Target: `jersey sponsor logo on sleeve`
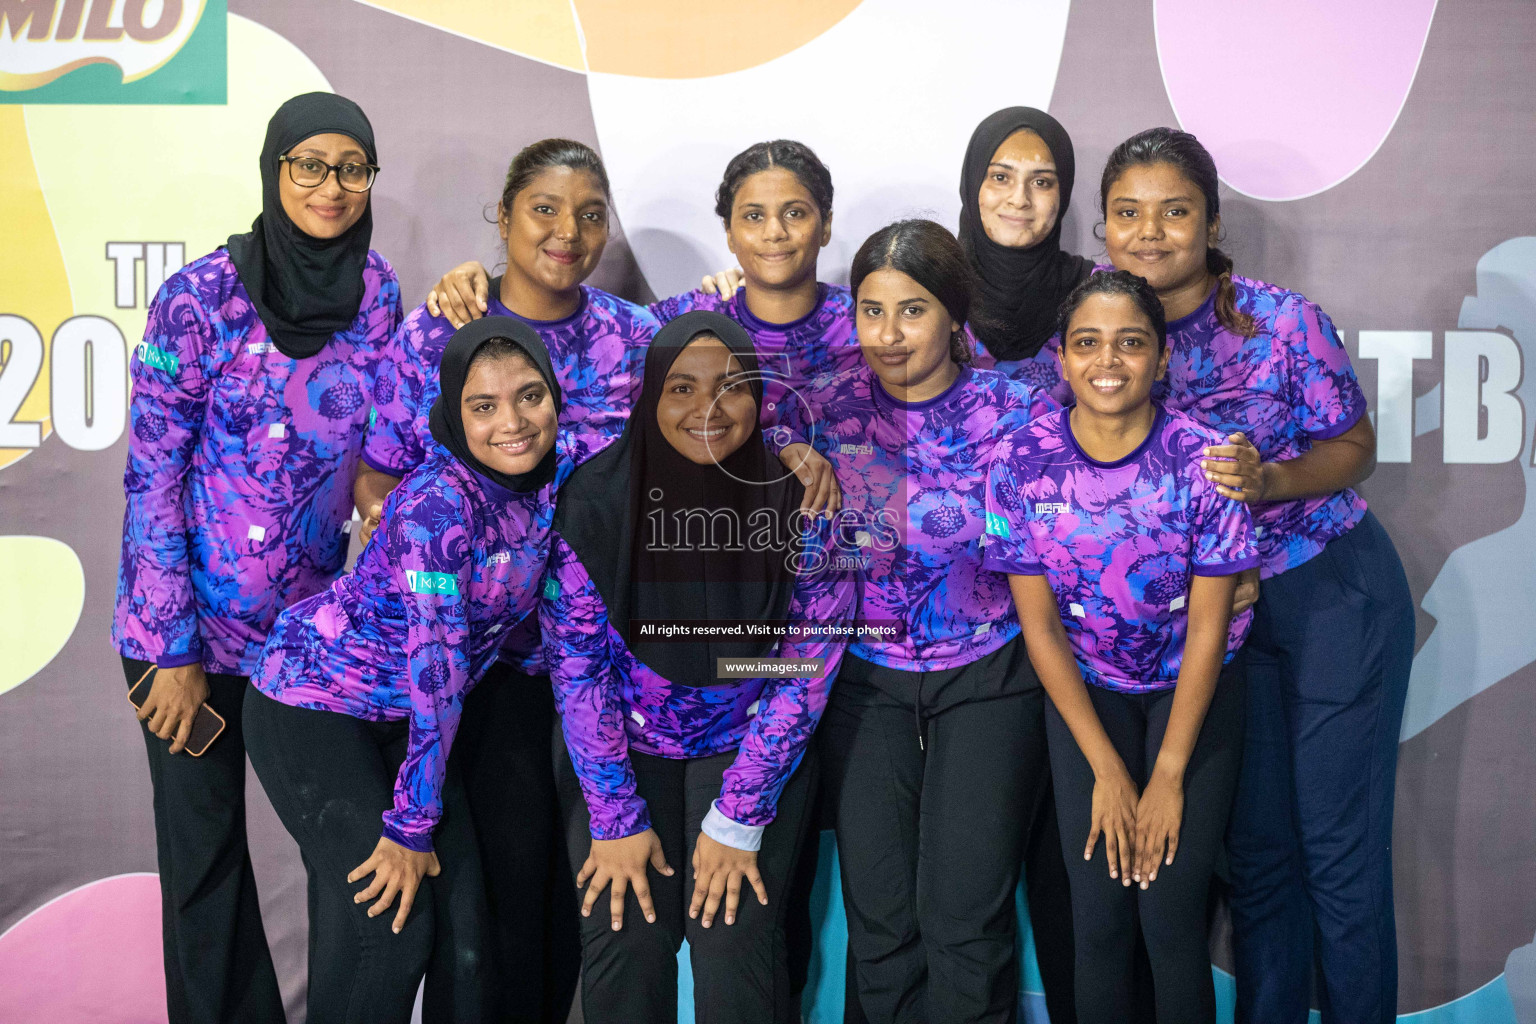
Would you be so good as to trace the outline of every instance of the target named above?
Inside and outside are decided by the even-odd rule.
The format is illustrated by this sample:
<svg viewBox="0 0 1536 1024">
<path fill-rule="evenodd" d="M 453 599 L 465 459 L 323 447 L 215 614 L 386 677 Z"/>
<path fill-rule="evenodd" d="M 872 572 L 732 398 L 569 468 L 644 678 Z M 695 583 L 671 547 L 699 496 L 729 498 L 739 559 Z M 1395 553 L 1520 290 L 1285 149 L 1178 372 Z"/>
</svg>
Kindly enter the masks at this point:
<svg viewBox="0 0 1536 1024">
<path fill-rule="evenodd" d="M 870 445 L 863 445 L 844 443 L 839 446 L 840 453 L 844 455 L 873 455 L 873 447 Z"/>
<path fill-rule="evenodd" d="M 141 350 L 141 358 L 145 364 L 173 376 L 179 372 L 180 361 L 179 356 L 151 344 L 145 343 Z"/>
<path fill-rule="evenodd" d="M 511 552 L 501 551 L 491 555 L 487 560 L 487 565 L 494 565 L 510 563 L 511 559 Z"/>
<path fill-rule="evenodd" d="M 410 589 L 415 593 L 454 596 L 459 595 L 458 578 L 453 574 L 406 569 L 405 572 Z"/>
<path fill-rule="evenodd" d="M 1071 512 L 1072 508 L 1068 503 L 1058 502 L 1036 502 L 1034 505 L 1034 513 L 1037 515 L 1043 515 L 1066 514 Z"/>
</svg>

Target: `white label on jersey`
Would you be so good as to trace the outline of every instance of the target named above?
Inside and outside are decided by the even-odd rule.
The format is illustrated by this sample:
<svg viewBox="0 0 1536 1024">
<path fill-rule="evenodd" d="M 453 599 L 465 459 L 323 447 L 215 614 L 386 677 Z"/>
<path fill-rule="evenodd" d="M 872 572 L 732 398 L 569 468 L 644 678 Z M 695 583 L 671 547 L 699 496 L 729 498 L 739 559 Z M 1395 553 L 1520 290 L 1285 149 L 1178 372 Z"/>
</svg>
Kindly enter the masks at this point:
<svg viewBox="0 0 1536 1024">
<path fill-rule="evenodd" d="M 1072 615 L 1076 617 L 1083 618 L 1087 615 L 1084 608 L 1080 603 L 1072 602 L 1069 606 L 1069 610 Z"/>
<path fill-rule="evenodd" d="M 1169 611 L 1178 611 L 1182 609 L 1186 606 L 1187 601 L 1185 595 L 1180 595 L 1170 602 Z"/>
<path fill-rule="evenodd" d="M 274 423 L 269 426 L 268 431 L 268 437 L 278 439 L 283 438 L 286 434 L 286 428 L 284 424 L 280 423 Z"/>
<path fill-rule="evenodd" d="M 631 713 L 631 717 L 642 729 L 646 724 L 646 720 L 638 711 L 632 710 Z"/>
<path fill-rule="evenodd" d="M 263 541 L 266 533 L 265 528 L 259 525 L 250 525 L 248 528 L 248 539 L 259 542 Z"/>
</svg>

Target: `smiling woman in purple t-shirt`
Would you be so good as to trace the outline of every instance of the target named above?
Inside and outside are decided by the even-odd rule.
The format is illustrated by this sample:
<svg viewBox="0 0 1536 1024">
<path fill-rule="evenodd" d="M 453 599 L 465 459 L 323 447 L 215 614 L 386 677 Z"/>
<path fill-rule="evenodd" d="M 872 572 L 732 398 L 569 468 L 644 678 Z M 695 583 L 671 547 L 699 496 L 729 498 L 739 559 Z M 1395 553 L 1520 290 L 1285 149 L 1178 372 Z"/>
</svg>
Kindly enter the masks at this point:
<svg viewBox="0 0 1536 1024">
<path fill-rule="evenodd" d="M 1047 727 L 1063 849 L 1069 867 L 1076 951 L 1076 1012 L 1082 1024 L 1119 1022 L 1136 1018 L 1135 953 L 1138 926 L 1150 960 L 1158 1021 L 1211 1022 L 1216 1016 L 1206 940 L 1205 900 L 1231 802 L 1241 748 L 1244 677 L 1235 656 L 1246 632 L 1247 616 L 1229 630 L 1237 574 L 1257 564 L 1251 517 L 1241 501 L 1222 495 L 1201 469 L 1203 450 L 1221 437 L 1149 398 L 1169 359 L 1161 305 L 1145 281 L 1126 272 L 1096 275 L 1073 292 L 1063 307 L 1060 364 L 1077 403 L 1034 421 L 1016 437 L 1012 456 L 993 471 L 986 565 L 1008 575 L 1031 658 L 1050 697 Z"/>
<path fill-rule="evenodd" d="M 1164 305 L 1170 352 L 1167 376 L 1153 396 L 1229 438 L 1209 454 L 1238 461 L 1207 466 L 1214 482 L 1252 508 L 1260 562 L 1249 576 L 1262 579 L 1247 651 L 1250 681 L 1246 749 L 1229 838 L 1238 1019 L 1301 1020 L 1307 1014 L 1314 960 L 1321 966 L 1324 1024 L 1395 1020 L 1397 973 L 1390 848 L 1398 738 L 1413 654 L 1414 603 L 1394 544 L 1355 489 L 1375 468 L 1375 435 L 1348 355 L 1328 315 L 1297 292 L 1234 275 L 1232 260 L 1216 247 L 1221 228 L 1217 168 L 1193 134 L 1158 127 L 1129 138 L 1110 155 L 1100 184 L 1106 249 L 1115 266 L 1145 276 Z"/>
</svg>

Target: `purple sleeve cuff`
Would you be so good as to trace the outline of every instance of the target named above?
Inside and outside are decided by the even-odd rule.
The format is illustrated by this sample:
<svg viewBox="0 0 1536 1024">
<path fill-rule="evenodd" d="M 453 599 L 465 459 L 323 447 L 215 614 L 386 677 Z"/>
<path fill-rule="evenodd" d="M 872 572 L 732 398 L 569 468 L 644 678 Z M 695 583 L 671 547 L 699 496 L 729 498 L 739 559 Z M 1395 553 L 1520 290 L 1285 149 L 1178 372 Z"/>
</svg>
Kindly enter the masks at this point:
<svg viewBox="0 0 1536 1024">
<path fill-rule="evenodd" d="M 415 852 L 428 853 L 433 852 L 433 846 L 430 832 L 422 835 L 410 835 L 403 832 L 386 820 L 382 832 L 383 837 L 405 848 Z"/>
<path fill-rule="evenodd" d="M 176 668 L 201 662 L 201 651 L 195 651 L 186 653 L 173 655 L 169 654 L 159 656 L 155 658 L 156 668 Z"/>
<path fill-rule="evenodd" d="M 384 464 L 371 457 L 365 448 L 361 456 L 363 462 L 375 471 L 399 478 L 403 478 L 409 471 L 395 468 Z"/>
<path fill-rule="evenodd" d="M 776 457 L 780 456 L 784 449 L 794 444 L 809 443 L 794 430 L 786 425 L 780 424 L 763 430 L 763 437 L 765 445 Z"/>
<path fill-rule="evenodd" d="M 590 824 L 589 831 L 594 840 L 610 841 L 640 834 L 651 827 L 647 805 L 640 801 L 641 805 L 631 820 L 627 824 L 623 822 L 623 815 L 614 816 L 613 820 L 599 824 L 598 815 L 591 815 L 589 819 Z"/>
<path fill-rule="evenodd" d="M 1192 569 L 1192 575 L 1206 577 L 1220 577 L 1234 575 L 1253 568 L 1258 568 L 1260 564 L 1259 556 L 1255 554 L 1242 559 L 1205 565 L 1199 564 L 1194 565 Z"/>
<path fill-rule="evenodd" d="M 1321 431 L 1308 432 L 1307 436 L 1312 440 L 1328 440 L 1338 437 L 1354 427 L 1365 414 L 1366 410 L 1365 404 L 1363 400 L 1356 405 L 1351 415 L 1341 422 Z"/>
<path fill-rule="evenodd" d="M 1012 575 L 1040 576 L 1047 574 L 1042 564 L 1036 561 L 1029 561 L 1003 555 L 995 556 L 984 554 L 983 559 L 983 568 L 989 571 Z"/>
</svg>

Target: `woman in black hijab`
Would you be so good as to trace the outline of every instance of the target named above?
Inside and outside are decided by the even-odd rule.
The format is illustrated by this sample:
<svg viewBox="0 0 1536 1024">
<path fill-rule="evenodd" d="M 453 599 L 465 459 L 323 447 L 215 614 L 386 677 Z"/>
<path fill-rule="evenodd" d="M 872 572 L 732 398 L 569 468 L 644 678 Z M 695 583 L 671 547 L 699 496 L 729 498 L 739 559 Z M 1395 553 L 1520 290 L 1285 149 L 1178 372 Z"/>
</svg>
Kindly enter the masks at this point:
<svg viewBox="0 0 1536 1024">
<path fill-rule="evenodd" d="M 386 499 L 382 519 L 351 573 L 279 615 L 244 698 L 245 725 L 252 762 L 281 820 L 300 846 L 311 879 L 310 1020 L 371 1024 L 409 1021 L 418 983 L 426 976 L 425 1021 L 485 1021 L 493 981 L 515 988 L 525 964 L 510 965 L 508 977 L 491 978 L 482 870 L 472 815 L 451 750 L 459 733 L 467 696 L 499 656 L 505 636 L 535 613 L 551 536 L 554 490 L 562 460 L 556 441 L 561 389 L 535 329 L 510 318 L 491 316 L 458 331 L 441 357 L 442 391 L 430 412 L 434 449 Z"/>
<path fill-rule="evenodd" d="M 130 687 L 137 687 L 154 791 L 170 1022 L 282 1021 L 283 1008 L 261 921 L 245 833 L 245 752 L 239 718 L 247 682 L 278 611 L 323 589 L 342 572 L 350 539 L 351 485 L 361 453 L 378 355 L 400 322 L 398 284 L 389 263 L 371 250 L 370 190 L 377 167 L 372 128 L 356 103 L 316 92 L 289 100 L 272 117 L 259 158 L 263 207 L 250 232 L 169 275 L 150 308 L 144 342 L 133 355 L 125 522 L 112 636 Z M 204 704 L 228 723 L 223 733 L 196 759 L 180 756 Z"/>
<path fill-rule="evenodd" d="M 969 325 L 977 340 L 978 363 L 1048 389 L 1060 385 L 1060 364 L 1046 345 L 1054 333 L 1059 305 L 1092 271 L 1094 261 L 1062 251 L 1059 243 L 1075 177 L 1075 158 L 1071 139 L 1061 124 L 1043 110 L 1011 106 L 988 116 L 974 130 L 962 166 L 959 240 L 978 275 L 979 306 Z M 1066 867 L 1061 854 L 1055 804 L 1047 769 L 1044 797 L 1032 827 L 1026 853 L 1025 880 L 1038 961 L 1051 1020 L 1075 1020 L 1073 941 Z"/>
<path fill-rule="evenodd" d="M 979 308 L 970 325 L 980 345 L 981 366 L 991 361 L 1003 373 L 1048 387 L 1059 383 L 1060 373 L 1054 356 L 1040 351 L 1054 332 L 1057 311 L 1063 299 L 1092 272 L 1093 261 L 1061 251 L 1062 221 L 1069 206 L 1075 174 L 1075 160 L 1071 139 L 1063 127 L 1046 112 L 1030 107 L 1009 107 L 991 114 L 976 127 L 965 153 L 960 189 L 962 206 L 957 235 L 980 280 Z"/>
<path fill-rule="evenodd" d="M 290 359 L 313 357 L 335 333 L 347 328 L 356 317 L 364 295 L 363 269 L 369 260 L 372 218 L 368 194 L 378 169 L 371 123 L 354 101 L 329 93 L 308 93 L 284 102 L 268 124 L 261 165 L 262 207 L 249 232 L 230 236 L 226 248 L 273 344 Z"/>
<path fill-rule="evenodd" d="M 808 823 L 815 764 L 802 763 L 846 642 L 857 582 L 831 543 L 833 522 L 800 513 L 801 486 L 768 453 L 757 427 L 762 385 L 750 338 L 741 326 L 721 314 L 692 311 L 665 325 L 647 351 L 642 395 L 619 440 L 575 472 L 560 496 L 541 620 L 569 763 L 560 766 L 572 866 L 586 890 L 583 908 L 583 1012 L 593 1022 L 672 1020 L 677 1014 L 677 951 L 686 936 L 693 954 L 696 1020 L 799 1021 L 789 984 L 782 934 L 789 876 Z M 721 659 L 744 659 L 748 667 L 731 675 Z M 805 663 L 765 669 L 764 657 Z M 607 913 L 592 908 L 607 889 Z"/>
</svg>

